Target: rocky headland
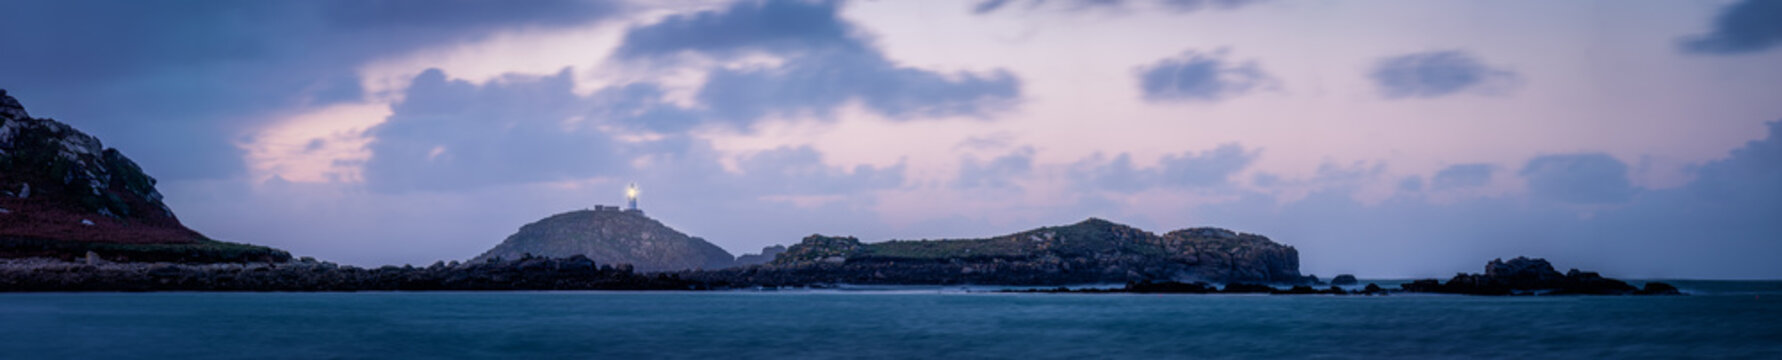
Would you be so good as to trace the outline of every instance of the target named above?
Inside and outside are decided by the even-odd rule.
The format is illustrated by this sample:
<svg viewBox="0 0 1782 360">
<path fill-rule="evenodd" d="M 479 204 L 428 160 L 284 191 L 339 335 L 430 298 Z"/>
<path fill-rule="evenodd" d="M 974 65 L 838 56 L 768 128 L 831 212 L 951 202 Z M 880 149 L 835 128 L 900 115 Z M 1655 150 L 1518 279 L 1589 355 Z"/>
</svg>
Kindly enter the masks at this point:
<svg viewBox="0 0 1782 360">
<path fill-rule="evenodd" d="M 0 258 L 44 257 L 69 260 L 95 255 L 112 261 L 227 262 L 277 262 L 291 259 L 289 253 L 267 247 L 216 241 L 182 225 L 155 187 L 156 181 L 117 149 L 104 147 L 100 140 L 59 121 L 31 117 L 17 100 L 0 89 Z"/>
<path fill-rule="evenodd" d="M 640 210 L 623 210 L 609 206 L 598 206 L 594 209 L 574 211 L 554 215 L 524 226 L 490 250 L 472 260 L 476 262 L 498 259 L 513 259 L 530 256 L 564 258 L 579 255 L 604 264 L 630 264 L 639 272 L 654 272 L 727 268 L 737 260 L 723 249 L 698 237 L 691 237 L 644 215 Z"/>
<path fill-rule="evenodd" d="M 995 285 L 1049 285 L 1154 281 L 1203 281 L 1223 283 L 1244 282 L 1279 284 L 1315 284 L 1318 279 L 1298 273 L 1298 251 L 1262 236 L 1215 228 L 1196 228 L 1173 231 L 1160 235 L 1093 217 L 1072 225 L 1047 227 L 990 238 L 943 240 L 897 240 L 866 244 L 853 237 L 810 235 L 766 264 L 710 271 L 682 273 L 684 277 L 724 286 L 797 286 L 844 283 L 851 284 L 929 285 L 972 284 Z"/>
</svg>

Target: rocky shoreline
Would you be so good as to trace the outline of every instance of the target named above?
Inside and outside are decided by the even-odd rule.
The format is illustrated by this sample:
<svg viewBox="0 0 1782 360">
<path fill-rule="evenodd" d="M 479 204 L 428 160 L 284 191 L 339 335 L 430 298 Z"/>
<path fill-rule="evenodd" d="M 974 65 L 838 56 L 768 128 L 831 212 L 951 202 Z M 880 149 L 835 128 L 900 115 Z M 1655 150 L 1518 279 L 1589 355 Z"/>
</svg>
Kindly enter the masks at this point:
<svg viewBox="0 0 1782 360">
<path fill-rule="evenodd" d="M 586 257 L 575 256 L 567 258 L 524 257 L 519 259 L 463 263 L 436 263 L 428 267 L 392 266 L 365 268 L 338 265 L 306 258 L 282 263 L 224 263 L 202 264 L 152 263 L 113 263 L 101 261 L 72 262 L 46 258 L 0 259 L 0 292 L 163 291 L 412 291 L 435 290 L 705 290 L 703 284 L 679 279 L 677 275 L 636 273 L 629 265 L 598 265 Z"/>
<path fill-rule="evenodd" d="M 799 268 L 789 276 L 761 265 L 711 271 L 688 271 L 668 273 L 638 273 L 629 265 L 598 264 L 584 256 L 553 258 L 526 256 L 516 259 L 495 259 L 462 263 L 437 262 L 427 267 L 401 266 L 366 268 L 340 265 L 308 258 L 276 263 L 224 263 L 200 264 L 108 262 L 95 256 L 79 262 L 48 258 L 0 259 L 0 292 L 271 291 L 318 292 L 387 291 L 614 290 L 701 290 L 807 288 L 822 288 L 848 284 L 925 285 L 1061 285 L 1076 277 L 1046 278 L 1043 271 L 1012 278 L 1023 281 L 969 281 L 995 278 L 939 277 L 920 282 L 863 282 L 825 271 L 840 271 L 840 265 Z M 1488 264 L 1486 274 L 1461 274 L 1445 283 L 1432 279 L 1403 283 L 1399 289 L 1386 289 L 1371 283 L 1356 291 L 1334 286 L 1319 288 L 1305 283 L 1284 288 L 1262 283 L 1233 282 L 1218 288 L 1211 283 L 1162 280 L 1127 281 L 1121 288 L 1040 288 L 1004 290 L 1021 293 L 1239 294 L 1310 295 L 1387 295 L 1395 293 L 1430 293 L 1476 295 L 1681 295 L 1674 286 L 1652 281 L 1639 288 L 1589 272 L 1558 273 L 1543 259 L 1516 258 L 1509 261 L 1495 260 Z M 897 278 L 915 279 L 911 274 Z"/>
</svg>

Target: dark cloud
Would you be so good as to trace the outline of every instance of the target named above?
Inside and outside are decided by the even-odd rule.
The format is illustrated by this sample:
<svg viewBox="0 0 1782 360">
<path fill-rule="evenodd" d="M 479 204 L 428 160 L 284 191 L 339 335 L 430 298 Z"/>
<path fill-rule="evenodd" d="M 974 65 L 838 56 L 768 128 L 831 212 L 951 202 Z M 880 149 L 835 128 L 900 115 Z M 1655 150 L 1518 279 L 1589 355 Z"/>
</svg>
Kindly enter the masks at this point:
<svg viewBox="0 0 1782 360">
<path fill-rule="evenodd" d="M 1265 73 L 1252 61 L 1237 63 L 1225 59 L 1225 50 L 1206 53 L 1189 50 L 1178 56 L 1164 59 L 1139 69 L 1139 82 L 1147 100 L 1156 101 L 1193 101 L 1212 102 L 1247 93 L 1251 91 L 1272 87 L 1277 81 Z"/>
<path fill-rule="evenodd" d="M 687 127 L 687 110 L 659 102 L 660 90 L 649 84 L 616 85 L 582 98 L 573 92 L 574 81 L 568 69 L 551 76 L 508 75 L 482 85 L 451 79 L 443 72 L 433 68 L 417 76 L 385 122 L 368 131 L 372 155 L 365 165 L 365 180 L 372 189 L 387 192 L 415 190 L 466 190 L 490 186 L 605 177 L 648 177 L 661 171 L 675 174 L 658 179 L 658 183 L 700 183 L 680 191 L 698 192 L 708 199 L 770 195 L 841 195 L 902 185 L 903 166 L 838 168 L 823 164 L 820 153 L 808 146 L 775 148 L 736 159 L 737 175 L 718 165 L 725 159 L 706 142 L 675 131 Z M 632 142 L 615 139 L 627 128 L 663 132 L 656 140 Z"/>
<path fill-rule="evenodd" d="M 1192 12 L 1211 9 L 1222 10 L 1232 9 L 1265 1 L 1267 0 L 1158 0 L 1154 1 L 1140 1 L 1140 3 L 1151 3 L 1162 9 L 1177 12 Z M 1070 0 L 1060 1 L 1038 0 L 1027 0 L 1027 8 L 1034 8 L 1048 3 L 1060 3 L 1065 4 L 1064 9 L 1075 11 L 1098 9 L 1123 10 L 1132 3 L 1126 0 Z M 972 7 L 973 14 L 981 15 L 996 12 L 1014 3 L 1014 0 L 986 0 L 978 3 Z"/>
<path fill-rule="evenodd" d="M 1167 185 L 1191 187 L 1206 187 L 1226 184 L 1230 176 L 1244 169 L 1256 159 L 1258 152 L 1246 150 L 1241 146 L 1234 143 L 1222 145 L 1214 149 L 1195 153 L 1186 152 L 1179 154 L 1165 155 L 1160 161 L 1160 183 Z"/>
<path fill-rule="evenodd" d="M 511 78 L 480 86 L 460 80 L 449 80 L 442 71 L 431 69 L 415 77 L 402 102 L 392 105 L 392 116 L 367 132 L 375 139 L 369 146 L 372 156 L 365 165 L 365 179 L 375 189 L 387 191 L 420 190 L 449 190 L 498 184 L 569 179 L 622 172 L 616 147 L 606 134 L 587 126 L 572 128 L 564 126 L 567 120 L 584 113 L 584 101 L 572 93 L 573 81 L 567 69 L 557 75 L 533 79 Z"/>
<path fill-rule="evenodd" d="M 573 25 L 585 22 L 591 16 L 601 16 L 618 10 L 615 2 L 578 0 L 531 0 L 523 2 L 509 2 L 474 0 L 446 0 L 424 1 L 394 0 L 342 0 L 325 3 L 323 15 L 331 23 L 351 30 L 400 28 L 421 31 L 480 32 L 511 24 L 539 27 Z"/>
<path fill-rule="evenodd" d="M 664 92 L 658 85 L 649 83 L 634 83 L 601 89 L 590 98 L 592 110 L 588 118 L 604 120 L 619 125 L 661 133 L 674 133 L 683 132 L 699 125 L 703 119 L 698 111 L 681 107 L 663 101 Z"/>
<path fill-rule="evenodd" d="M 1397 188 L 1402 192 L 1413 192 L 1411 193 L 1422 191 L 1424 183 L 1421 177 L 1417 176 L 1407 176 L 1399 181 Z"/>
<path fill-rule="evenodd" d="M 1621 161 L 1603 153 L 1584 153 L 1578 154 L 1545 155 L 1531 159 L 1518 174 L 1526 178 L 1530 194 L 1536 198 L 1575 204 L 1593 204 L 1616 203 L 1627 201 L 1636 192 L 1628 180 L 1628 167 Z"/>
<path fill-rule="evenodd" d="M 1231 9 L 1263 2 L 1267 0 L 1161 0 L 1160 4 L 1177 11 L 1186 12 L 1197 11 L 1205 9 Z"/>
<path fill-rule="evenodd" d="M 725 181 L 734 184 L 739 184 L 744 191 L 770 195 L 842 195 L 853 194 L 866 190 L 892 188 L 903 184 L 903 164 L 882 168 L 865 165 L 860 165 L 848 170 L 824 164 L 819 152 L 808 146 L 782 147 L 753 154 L 737 160 L 742 174 Z"/>
<path fill-rule="evenodd" d="M 5 44 L 7 61 L 0 73 L 10 91 L 27 99 L 35 113 L 68 121 L 120 148 L 164 179 L 223 177 L 243 171 L 241 151 L 233 142 L 271 112 L 361 98 L 355 70 L 373 58 L 479 37 L 502 28 L 562 26 L 590 22 L 615 14 L 619 9 L 607 2 L 543 1 L 504 3 L 474 1 L 237 1 L 207 0 L 166 2 L 74 0 L 10 2 L 0 14 L 0 44 Z"/>
<path fill-rule="evenodd" d="M 1124 153 L 1105 161 L 1098 155 L 1078 162 L 1074 167 L 1078 182 L 1091 189 L 1127 193 L 1137 192 L 1156 187 L 1205 188 L 1229 185 L 1231 176 L 1245 168 L 1257 158 L 1258 152 L 1245 149 L 1238 144 L 1225 144 L 1213 149 L 1199 152 L 1188 152 L 1163 156 L 1156 168 L 1139 168 L 1134 166 L 1129 155 Z"/>
<path fill-rule="evenodd" d="M 1013 0 L 984 0 L 973 6 L 972 12 L 979 15 L 994 12 L 1011 3 Z"/>
<path fill-rule="evenodd" d="M 1470 90 L 1485 90 L 1512 82 L 1517 78 L 1514 73 L 1485 65 L 1472 55 L 1461 51 L 1436 51 L 1401 55 L 1385 58 L 1377 62 L 1369 75 L 1384 96 L 1390 98 L 1432 98 L 1455 94 Z"/>
<path fill-rule="evenodd" d="M 1082 185 L 1090 189 L 1126 193 L 1132 193 L 1148 189 L 1155 186 L 1154 179 L 1151 172 L 1142 170 L 1133 165 L 1130 154 L 1122 153 L 1105 162 L 1100 154 L 1079 162 L 1072 173 L 1080 178 L 1076 180 Z"/>
<path fill-rule="evenodd" d="M 1747 202 L 1768 207 L 1760 213 L 1776 214 L 1782 220 L 1782 186 L 1776 186 L 1782 183 L 1782 120 L 1766 123 L 1768 132 L 1766 138 L 1751 142 L 1732 152 L 1728 158 L 1707 163 L 1695 169 L 1696 180 L 1690 184 L 1689 189 L 1696 195 L 1719 202 Z"/>
<path fill-rule="evenodd" d="M 972 157 L 963 157 L 959 170 L 959 174 L 954 183 L 956 188 L 981 188 L 1012 189 L 1019 188 L 1015 180 L 1021 177 L 1029 175 L 1032 171 L 1034 150 L 1030 147 L 1025 147 L 1014 152 L 997 157 L 986 162 L 981 162 L 977 159 Z"/>
<path fill-rule="evenodd" d="M 777 67 L 736 69 L 713 66 L 705 84 L 698 92 L 698 99 L 709 109 L 708 118 L 746 125 L 765 115 L 778 112 L 824 116 L 845 102 L 857 100 L 871 109 L 898 119 L 918 116 L 979 115 L 1002 108 L 1019 96 L 1019 82 L 1012 74 L 1001 70 L 984 73 L 941 73 L 900 66 L 890 61 L 838 14 L 839 2 L 768 1 L 764 2 L 741 2 L 723 10 L 672 16 L 660 22 L 630 30 L 616 53 L 619 58 L 650 63 L 672 63 L 680 56 L 707 56 L 724 60 L 754 53 L 780 56 L 785 62 Z"/>
<path fill-rule="evenodd" d="M 1477 163 L 1473 164 L 1464 164 L 1452 165 L 1437 172 L 1431 179 L 1431 187 L 1435 190 L 1441 190 L 1478 187 L 1488 183 L 1496 168 L 1489 164 Z"/>
<path fill-rule="evenodd" d="M 684 54 L 699 54 L 727 58 L 752 53 L 796 54 L 811 51 L 873 51 L 856 36 L 854 27 L 838 16 L 840 3 L 836 1 L 812 2 L 789 0 L 742 1 L 722 10 L 670 16 L 660 22 L 628 30 L 615 55 L 622 58 L 645 58 Z"/>
<path fill-rule="evenodd" d="M 1442 277 L 1458 271 L 1472 271 L 1481 262 L 1497 257 L 1542 256 L 1564 266 L 1601 271 L 1606 275 L 1626 277 L 1773 278 L 1782 274 L 1782 265 L 1771 258 L 1782 249 L 1782 205 L 1782 175 L 1782 121 L 1769 123 L 1768 137 L 1734 150 L 1727 158 L 1702 164 L 1693 171 L 1697 179 L 1677 189 L 1641 189 L 1627 184 L 1626 165 L 1606 155 L 1593 153 L 1542 156 L 1530 160 L 1521 175 L 1529 178 L 1528 196 L 1551 201 L 1526 201 L 1518 197 L 1484 197 L 1437 203 L 1409 188 L 1422 187 L 1415 177 L 1401 179 L 1400 192 L 1382 201 L 1367 203 L 1356 200 L 1358 189 L 1339 186 L 1326 187 L 1291 202 L 1268 194 L 1233 190 L 1236 201 L 1193 208 L 1184 218 L 1200 223 L 1265 234 L 1300 249 L 1304 270 L 1317 273 L 1341 272 L 1387 276 Z M 1577 204 L 1606 204 L 1613 205 L 1581 208 Z"/>
<path fill-rule="evenodd" d="M 1716 16 L 1709 33 L 1684 39 L 1679 45 L 1684 52 L 1706 54 L 1738 54 L 1758 52 L 1772 48 L 1782 43 L 1782 2 L 1770 0 L 1745 0 L 1728 6 Z"/>
<path fill-rule="evenodd" d="M 793 59 L 779 69 L 715 69 L 697 97 L 712 110 L 713 116 L 744 123 L 776 111 L 822 115 L 849 100 L 858 100 L 871 109 L 896 118 L 915 116 L 976 115 L 1000 109 L 1009 101 L 1019 96 L 1019 83 L 1012 74 L 1003 71 L 981 74 L 966 73 L 946 75 L 917 69 L 897 67 L 875 53 L 827 53 L 820 55 Z"/>
</svg>

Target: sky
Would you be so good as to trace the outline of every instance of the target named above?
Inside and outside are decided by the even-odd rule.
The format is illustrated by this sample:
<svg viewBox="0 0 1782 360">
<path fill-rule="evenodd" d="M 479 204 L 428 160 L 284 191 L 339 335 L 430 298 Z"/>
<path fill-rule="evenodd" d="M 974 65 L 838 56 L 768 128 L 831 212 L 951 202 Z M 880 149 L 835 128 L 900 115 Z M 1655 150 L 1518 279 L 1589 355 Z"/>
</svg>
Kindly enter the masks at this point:
<svg viewBox="0 0 1782 360">
<path fill-rule="evenodd" d="M 1159 233 L 1204 225 L 1260 234 L 1299 249 L 1302 273 L 1380 278 L 1439 277 L 1478 270 L 1487 260 L 1527 255 L 1616 277 L 1782 279 L 1782 139 L 1782 1 L 1370 1 L 1221 0 L 755 1 L 187 1 L 29 0 L 9 3 L 0 22 L 0 83 L 36 117 L 55 118 L 97 136 L 144 166 L 184 223 L 216 239 L 273 246 L 304 256 L 364 266 L 468 259 L 492 247 L 524 224 L 565 211 L 622 203 L 624 185 L 636 182 L 647 215 L 740 255 L 816 233 L 857 236 L 866 241 L 985 237 L 1099 217 Z"/>
</svg>

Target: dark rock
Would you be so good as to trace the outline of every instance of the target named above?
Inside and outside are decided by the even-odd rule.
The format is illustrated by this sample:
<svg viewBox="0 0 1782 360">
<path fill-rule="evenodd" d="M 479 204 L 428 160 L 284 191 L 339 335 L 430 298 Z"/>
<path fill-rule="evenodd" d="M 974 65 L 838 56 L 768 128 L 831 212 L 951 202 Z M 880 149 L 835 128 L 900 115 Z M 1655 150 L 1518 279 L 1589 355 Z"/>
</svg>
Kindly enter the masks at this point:
<svg viewBox="0 0 1782 360">
<path fill-rule="evenodd" d="M 1594 272 L 1586 272 L 1573 269 L 1564 274 L 1557 272 L 1546 260 L 1518 257 L 1507 262 L 1497 259 L 1488 263 L 1484 274 L 1458 274 L 1443 284 L 1433 279 L 1415 281 L 1401 286 L 1405 291 L 1478 295 L 1615 295 L 1642 294 L 1637 289 L 1621 281 L 1605 278 Z"/>
<path fill-rule="evenodd" d="M 1354 275 L 1348 274 L 1339 274 L 1330 281 L 1330 285 L 1354 285 L 1358 283 L 1357 279 Z"/>
<path fill-rule="evenodd" d="M 1230 283 L 1225 286 L 1221 292 L 1228 293 L 1272 293 L 1278 290 L 1277 289 L 1267 285 L 1248 283 Z"/>
<path fill-rule="evenodd" d="M 1276 290 L 1270 291 L 1271 294 L 1286 295 L 1293 295 L 1316 294 L 1320 293 L 1320 291 L 1305 285 L 1297 285 L 1285 290 Z M 1230 288 L 1228 285 L 1228 291 Z"/>
<path fill-rule="evenodd" d="M 1636 293 L 1642 295 L 1682 295 L 1681 291 L 1675 287 L 1667 283 L 1659 282 L 1649 282 L 1644 285 L 1644 287 Z"/>
<path fill-rule="evenodd" d="M 1373 295 L 1386 295 L 1388 292 L 1376 284 L 1370 283 L 1365 286 L 1363 290 L 1359 291 L 1358 294 Z"/>
<path fill-rule="evenodd" d="M 1125 288 L 1125 292 L 1138 293 L 1181 293 L 1202 294 L 1213 293 L 1218 290 L 1207 283 L 1201 282 L 1187 283 L 1170 281 L 1160 282 L 1154 282 L 1147 281 L 1128 283 Z"/>
</svg>

